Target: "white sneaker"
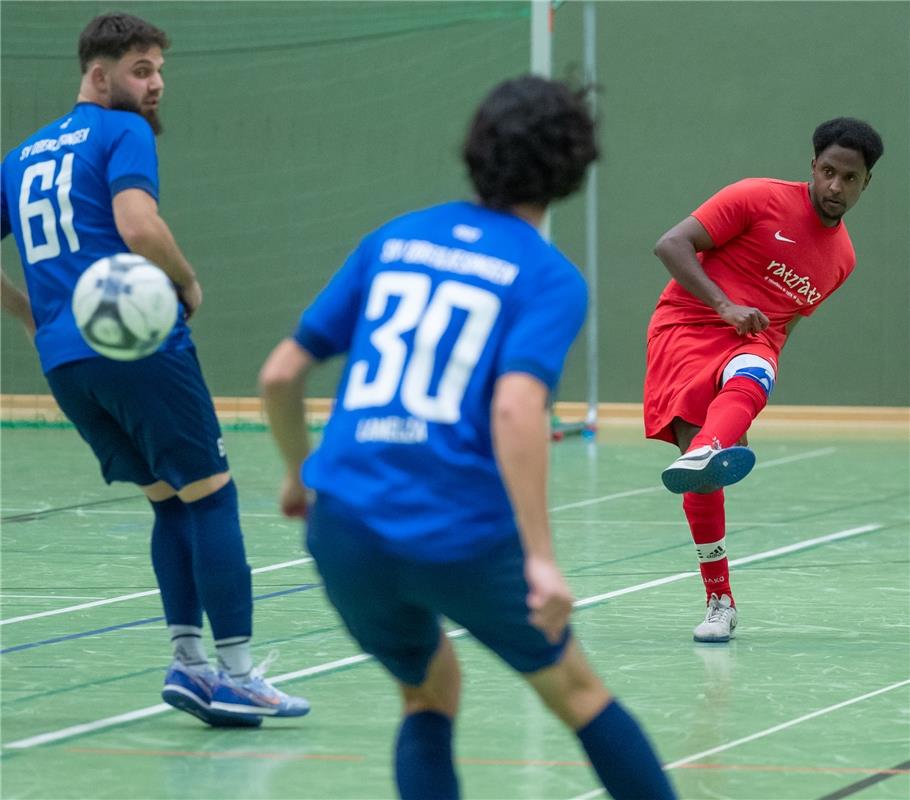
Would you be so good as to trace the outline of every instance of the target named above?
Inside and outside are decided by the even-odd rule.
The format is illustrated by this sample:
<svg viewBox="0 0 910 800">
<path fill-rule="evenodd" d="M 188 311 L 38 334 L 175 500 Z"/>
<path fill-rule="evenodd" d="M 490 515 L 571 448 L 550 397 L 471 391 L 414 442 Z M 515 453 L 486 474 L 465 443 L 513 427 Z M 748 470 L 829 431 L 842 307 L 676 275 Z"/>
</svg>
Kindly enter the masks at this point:
<svg viewBox="0 0 910 800">
<path fill-rule="evenodd" d="M 708 602 L 704 621 L 694 628 L 693 639 L 699 642 L 712 642 L 719 643 L 726 642 L 735 637 L 735 630 L 737 623 L 737 609 L 731 604 L 732 600 L 727 594 L 723 594 L 719 597 L 712 593 Z"/>
<path fill-rule="evenodd" d="M 716 448 L 709 445 L 704 445 L 683 454 L 664 470 L 661 477 L 666 488 L 673 493 L 712 491 L 722 487 L 736 483 L 748 475 L 755 463 L 755 456 L 752 450 L 746 447 L 736 446 L 725 448 Z"/>
</svg>

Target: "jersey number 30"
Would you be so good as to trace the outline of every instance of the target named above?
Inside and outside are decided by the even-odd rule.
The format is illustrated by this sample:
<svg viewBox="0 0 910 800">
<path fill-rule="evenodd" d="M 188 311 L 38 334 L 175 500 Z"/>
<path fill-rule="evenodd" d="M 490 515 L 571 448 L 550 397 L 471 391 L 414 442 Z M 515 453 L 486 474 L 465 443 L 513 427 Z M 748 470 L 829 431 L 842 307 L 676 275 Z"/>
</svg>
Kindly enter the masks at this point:
<svg viewBox="0 0 910 800">
<path fill-rule="evenodd" d="M 365 359 L 352 363 L 343 402 L 343 407 L 350 410 L 387 406 L 400 388 L 400 399 L 405 409 L 412 415 L 434 422 L 455 424 L 461 417 L 461 403 L 474 368 L 480 357 L 499 312 L 500 300 L 495 294 L 477 287 L 451 280 L 443 281 L 430 296 L 432 283 L 428 274 L 390 271 L 380 273 L 373 279 L 365 311 L 366 320 L 377 320 L 385 314 L 392 298 L 399 298 L 398 304 L 391 316 L 371 333 L 370 341 L 379 353 L 379 363 L 371 380 L 367 378 L 370 365 Z M 435 394 L 430 396 L 430 385 L 435 373 L 438 347 L 451 321 L 453 308 L 466 312 L 466 317 L 440 375 Z M 410 354 L 402 335 L 414 330 L 412 350 Z"/>
<path fill-rule="evenodd" d="M 40 178 L 39 191 L 46 192 L 56 185 L 59 210 L 59 225 L 65 236 L 70 252 L 75 253 L 81 246 L 73 224 L 73 209 L 69 197 L 72 184 L 72 167 L 74 155 L 68 152 L 61 160 L 59 173 L 54 181 L 54 174 L 57 164 L 56 160 L 47 160 L 30 165 L 23 173 L 19 199 L 19 211 L 27 261 L 31 264 L 61 255 L 61 248 L 57 228 L 58 219 L 51 201 L 47 196 L 37 200 L 30 199 L 32 185 L 36 178 Z M 33 241 L 32 219 L 39 217 L 45 243 L 37 245 Z"/>
</svg>

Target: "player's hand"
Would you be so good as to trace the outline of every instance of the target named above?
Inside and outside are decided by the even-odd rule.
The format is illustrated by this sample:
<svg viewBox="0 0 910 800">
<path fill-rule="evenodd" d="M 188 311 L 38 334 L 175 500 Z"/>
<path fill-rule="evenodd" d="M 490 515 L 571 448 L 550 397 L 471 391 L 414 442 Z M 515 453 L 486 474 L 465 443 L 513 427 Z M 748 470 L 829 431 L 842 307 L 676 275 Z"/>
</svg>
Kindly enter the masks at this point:
<svg viewBox="0 0 910 800">
<path fill-rule="evenodd" d="M 203 299 L 201 286 L 197 280 L 193 279 L 191 283 L 178 288 L 178 295 L 185 308 L 185 318 L 189 319 L 201 305 Z"/>
<path fill-rule="evenodd" d="M 299 474 L 287 472 L 283 482 L 280 494 L 280 507 L 283 514 L 288 517 L 298 517 L 306 520 L 309 503 L 309 493 L 300 480 Z"/>
<path fill-rule="evenodd" d="M 531 610 L 530 622 L 544 633 L 550 643 L 558 642 L 568 622 L 572 609 L 573 598 L 562 574 L 555 562 L 551 559 L 535 556 L 528 556 L 525 566 L 525 575 L 530 590 L 526 601 Z"/>
<path fill-rule="evenodd" d="M 734 327 L 739 335 L 743 336 L 763 331 L 769 326 L 770 322 L 766 315 L 757 308 L 733 304 L 729 304 L 718 309 L 718 313 L 724 321 Z"/>
</svg>

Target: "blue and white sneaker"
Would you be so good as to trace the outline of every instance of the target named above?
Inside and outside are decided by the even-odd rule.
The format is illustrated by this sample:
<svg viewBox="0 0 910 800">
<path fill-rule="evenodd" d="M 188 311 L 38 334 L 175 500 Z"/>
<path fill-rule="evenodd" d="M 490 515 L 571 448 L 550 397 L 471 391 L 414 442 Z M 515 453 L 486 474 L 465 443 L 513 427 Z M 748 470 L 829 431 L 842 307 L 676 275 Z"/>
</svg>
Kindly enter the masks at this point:
<svg viewBox="0 0 910 800">
<path fill-rule="evenodd" d="M 275 717 L 298 717 L 306 715 L 310 709 L 310 704 L 305 698 L 288 695 L 276 688 L 264 678 L 265 672 L 278 655 L 274 651 L 244 679 L 235 679 L 222 672 L 213 693 L 209 712 L 222 720 L 239 720 L 251 718 L 260 719 L 264 716 Z"/>
<path fill-rule="evenodd" d="M 211 702 L 213 694 L 220 681 L 218 673 L 208 665 L 201 667 L 190 667 L 178 660 L 174 660 L 166 673 L 162 695 L 162 699 L 171 706 L 195 716 L 207 724 L 217 727 L 254 727 L 261 724 L 261 717 L 232 718 L 224 718 L 211 712 Z"/>
<path fill-rule="evenodd" d="M 736 483 L 748 475 L 756 461 L 754 452 L 747 447 L 739 446 L 720 448 L 704 445 L 682 455 L 664 470 L 661 477 L 666 488 L 673 493 L 699 492 L 712 491 Z"/>
</svg>

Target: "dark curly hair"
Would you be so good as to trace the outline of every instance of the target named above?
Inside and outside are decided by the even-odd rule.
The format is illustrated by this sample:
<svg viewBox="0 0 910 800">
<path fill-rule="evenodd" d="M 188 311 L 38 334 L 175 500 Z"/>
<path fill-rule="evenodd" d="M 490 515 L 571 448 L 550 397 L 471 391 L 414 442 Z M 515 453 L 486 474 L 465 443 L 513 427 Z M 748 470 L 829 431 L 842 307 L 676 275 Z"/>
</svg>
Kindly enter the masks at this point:
<svg viewBox="0 0 910 800">
<path fill-rule="evenodd" d="M 571 195 L 581 185 L 587 166 L 598 157 L 594 122 L 585 99 L 586 90 L 574 90 L 564 83 L 526 74 L 501 83 L 491 91 L 479 106 L 470 124 L 462 152 L 472 182 L 483 204 L 492 208 L 507 209 L 521 202 L 547 206 L 551 201 Z"/>
<path fill-rule="evenodd" d="M 81 70 L 84 75 L 90 62 L 99 56 L 118 59 L 134 47 L 143 51 L 156 44 L 163 50 L 170 46 L 169 38 L 165 32 L 153 25 L 135 16 L 120 12 L 102 14 L 91 20 L 79 36 L 78 48 Z"/>
<path fill-rule="evenodd" d="M 821 123 L 814 131 L 812 141 L 816 157 L 823 151 L 832 145 L 838 145 L 842 147 L 852 149 L 862 153 L 867 171 L 871 170 L 873 166 L 884 152 L 883 142 L 879 134 L 867 122 L 849 117 L 840 117 Z"/>
</svg>

